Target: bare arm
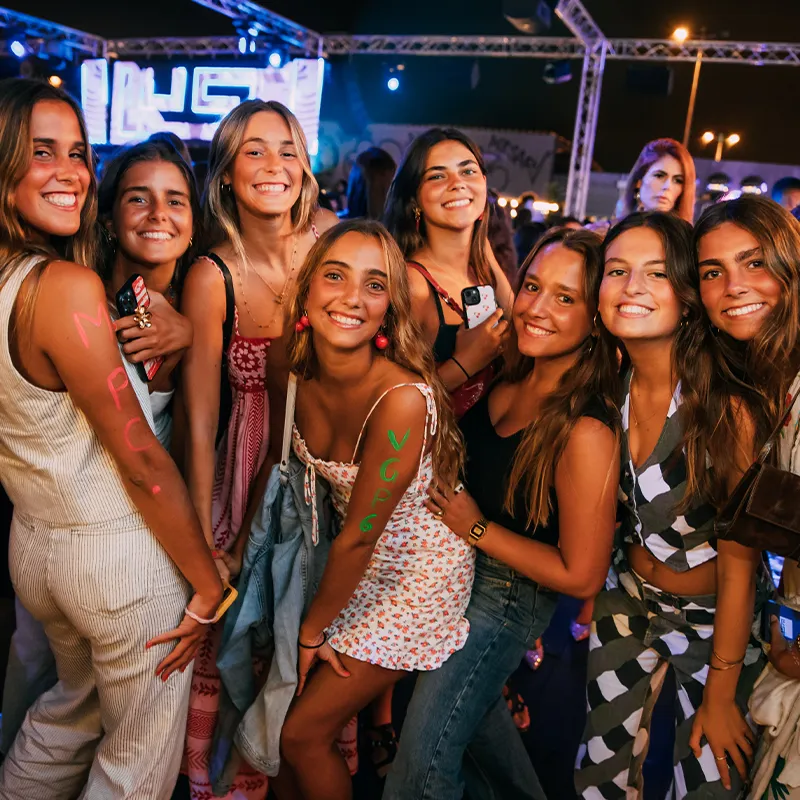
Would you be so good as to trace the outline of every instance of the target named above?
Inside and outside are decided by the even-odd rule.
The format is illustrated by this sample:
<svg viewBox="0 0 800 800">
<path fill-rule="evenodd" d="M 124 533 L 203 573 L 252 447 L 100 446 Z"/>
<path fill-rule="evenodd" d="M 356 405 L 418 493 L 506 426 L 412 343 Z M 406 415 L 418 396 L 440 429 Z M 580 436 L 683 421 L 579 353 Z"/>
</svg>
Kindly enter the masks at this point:
<svg viewBox="0 0 800 800">
<path fill-rule="evenodd" d="M 509 320 L 514 301 L 514 296 L 512 288 L 505 273 L 496 258 L 491 248 L 492 247 L 488 247 L 490 265 L 496 278 L 497 286 L 495 294 L 498 306 L 503 309 L 505 317 Z"/>
<path fill-rule="evenodd" d="M 185 281 L 182 297 L 182 312 L 193 325 L 194 335 L 191 347 L 185 352 L 181 373 L 181 385 L 187 421 L 187 446 L 184 472 L 191 497 L 198 514 L 207 544 L 212 547 L 211 512 L 215 459 L 215 442 L 219 417 L 222 358 L 222 327 L 225 320 L 225 293 L 224 282 L 215 265 L 202 258 L 190 268 Z"/>
<path fill-rule="evenodd" d="M 162 447 L 143 418 L 141 409 L 123 366 L 106 305 L 105 291 L 99 278 L 90 269 L 57 261 L 46 270 L 37 300 L 32 340 L 50 360 L 75 404 L 86 416 L 102 443 L 114 459 L 126 490 L 156 537 L 183 574 L 203 599 L 204 612 L 212 616 L 223 592 L 218 575 L 203 538 L 197 517 L 175 463 Z"/>
<path fill-rule="evenodd" d="M 559 543 L 557 547 L 539 542 L 513 532 L 491 521 L 486 533 L 476 545 L 488 555 L 503 562 L 543 586 L 580 599 L 593 598 L 601 588 L 608 572 L 613 541 L 619 469 L 619 447 L 612 432 L 602 422 L 589 418 L 581 418 L 576 425 L 556 468 L 555 481 L 559 521 Z M 432 500 L 431 509 L 443 508 L 445 523 L 458 535 L 467 540 L 470 528 L 482 515 L 474 500 L 465 492 L 444 497 L 435 488 L 431 493 Z"/>
<path fill-rule="evenodd" d="M 396 506 L 417 473 L 424 442 L 426 403 L 419 390 L 413 387 L 404 387 L 390 392 L 374 412 L 366 429 L 361 461 L 342 530 L 332 545 L 320 585 L 301 628 L 300 639 L 306 642 L 317 641 L 321 633 L 347 604 L 365 571 L 376 544 Z"/>
<path fill-rule="evenodd" d="M 705 736 L 714 755 L 725 788 L 731 787 L 727 757 L 732 760 L 742 778 L 747 780 L 748 762 L 752 759 L 754 738 L 735 701 L 735 694 L 753 621 L 755 593 L 755 576 L 761 553 L 732 541 L 718 540 L 717 590 L 712 651 L 702 704 L 695 717 L 689 744 L 697 756 L 700 752 L 701 736 Z M 738 429 L 740 433 L 736 457 L 737 469 L 728 488 L 732 491 L 742 474 L 749 468 L 755 453 L 755 429 L 751 416 L 740 406 Z"/>
</svg>

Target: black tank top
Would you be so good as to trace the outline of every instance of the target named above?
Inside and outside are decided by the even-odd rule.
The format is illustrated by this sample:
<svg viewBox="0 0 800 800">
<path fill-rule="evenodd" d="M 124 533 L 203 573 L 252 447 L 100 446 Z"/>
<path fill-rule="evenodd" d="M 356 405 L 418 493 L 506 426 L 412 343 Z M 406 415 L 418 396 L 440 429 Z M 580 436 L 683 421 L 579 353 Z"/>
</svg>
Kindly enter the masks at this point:
<svg viewBox="0 0 800 800">
<path fill-rule="evenodd" d="M 465 463 L 465 485 L 487 519 L 516 533 L 556 547 L 559 539 L 558 510 L 555 488 L 550 489 L 551 513 L 545 526 L 528 525 L 528 498 L 522 486 L 517 487 L 513 517 L 504 507 L 507 486 L 517 449 L 523 437 L 523 430 L 504 438 L 498 435 L 491 421 L 487 393 L 461 418 L 460 425 L 465 441 L 466 458 Z M 611 423 L 608 412 L 600 401 L 593 398 L 584 409 L 582 416 L 593 417 L 611 428 Z"/>
</svg>

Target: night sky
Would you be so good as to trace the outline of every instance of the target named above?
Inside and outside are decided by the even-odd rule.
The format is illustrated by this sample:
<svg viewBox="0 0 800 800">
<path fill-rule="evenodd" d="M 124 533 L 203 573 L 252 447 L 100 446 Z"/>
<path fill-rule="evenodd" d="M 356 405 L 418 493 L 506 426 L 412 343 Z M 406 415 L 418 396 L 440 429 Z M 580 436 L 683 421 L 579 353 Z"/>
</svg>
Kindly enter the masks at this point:
<svg viewBox="0 0 800 800">
<path fill-rule="evenodd" d="M 445 124 L 553 131 L 570 139 L 572 135 L 580 62 L 573 62 L 573 80 L 566 85 L 548 86 L 540 79 L 545 62 L 539 59 L 480 59 L 480 81 L 474 90 L 470 84 L 474 61 L 464 58 L 407 58 L 402 90 L 393 95 L 385 89 L 384 71 L 393 61 L 380 57 L 357 57 L 350 67 L 334 61 L 331 80 L 336 87 L 347 69 L 357 77 L 369 121 L 421 124 Z M 743 140 L 730 155 L 736 159 L 782 163 L 800 163 L 794 136 L 800 125 L 800 68 L 704 64 L 701 75 L 691 149 L 694 155 L 712 155 L 697 140 L 704 129 L 739 133 Z M 709 38 L 767 41 L 800 41 L 800 3 L 783 0 L 669 0 L 585 0 L 587 7 L 608 36 L 665 38 L 680 23 L 697 32 L 704 27 Z M 274 0 L 264 5 L 320 32 L 345 31 L 356 33 L 516 34 L 502 16 L 502 0 L 327 0 Z M 611 62 L 606 68 L 595 158 L 606 171 L 628 171 L 645 141 L 660 136 L 682 137 L 692 75 L 692 65 L 674 65 L 671 95 L 646 95 L 626 87 L 626 71 L 633 62 Z M 4 0 L 7 7 L 107 37 L 225 35 L 233 31 L 229 20 L 188 0 L 141 0 L 64 2 L 60 0 Z M 334 87 L 323 99 L 323 118 L 348 117 L 339 104 L 342 94 Z M 567 35 L 558 21 L 551 32 L 556 35 Z"/>
</svg>

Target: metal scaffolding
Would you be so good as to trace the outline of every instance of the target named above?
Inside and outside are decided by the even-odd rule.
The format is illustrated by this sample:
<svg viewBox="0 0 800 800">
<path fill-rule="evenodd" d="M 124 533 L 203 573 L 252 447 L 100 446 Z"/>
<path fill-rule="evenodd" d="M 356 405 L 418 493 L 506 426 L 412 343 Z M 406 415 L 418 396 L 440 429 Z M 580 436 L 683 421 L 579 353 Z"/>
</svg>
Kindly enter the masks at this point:
<svg viewBox="0 0 800 800">
<path fill-rule="evenodd" d="M 278 41 L 305 55 L 455 56 L 501 58 L 582 59 L 583 65 L 567 185 L 565 211 L 582 217 L 585 213 L 604 71 L 606 60 L 669 62 L 695 62 L 700 53 L 705 63 L 800 66 L 800 44 L 694 40 L 681 43 L 662 39 L 607 39 L 580 0 L 559 0 L 556 12 L 574 37 L 399 35 L 322 35 L 248 0 L 192 0 L 237 21 L 245 22 L 259 30 L 255 40 L 255 53 L 265 53 Z M 234 57 L 239 55 L 239 36 L 183 37 L 156 37 L 109 40 L 0 7 L 0 28 L 21 29 L 29 40 L 40 42 L 45 47 L 63 47 L 71 54 L 96 57 Z"/>
<path fill-rule="evenodd" d="M 66 55 L 80 54 L 84 56 L 99 57 L 103 55 L 105 50 L 105 40 L 100 37 L 61 25 L 4 8 L 0 8 L 0 27 L 7 29 L 19 30 L 32 42 L 41 42 L 44 46 L 46 52 L 50 53 L 49 47 L 57 46 L 64 49 Z"/>
</svg>

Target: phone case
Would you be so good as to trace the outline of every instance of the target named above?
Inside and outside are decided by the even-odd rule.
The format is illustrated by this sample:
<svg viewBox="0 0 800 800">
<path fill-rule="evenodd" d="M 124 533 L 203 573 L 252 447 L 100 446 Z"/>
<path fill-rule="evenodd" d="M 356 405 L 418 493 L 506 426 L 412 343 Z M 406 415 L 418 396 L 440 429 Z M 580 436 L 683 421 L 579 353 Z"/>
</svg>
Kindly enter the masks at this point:
<svg viewBox="0 0 800 800">
<path fill-rule="evenodd" d="M 117 294 L 116 299 L 117 310 L 121 318 L 135 313 L 136 309 L 140 307 L 148 308 L 150 304 L 150 299 L 144 279 L 139 275 L 134 275 L 126 283 Z M 144 381 L 149 382 L 154 378 L 163 362 L 163 357 L 152 358 L 136 365 L 139 375 Z"/>
<path fill-rule="evenodd" d="M 473 328 L 485 321 L 496 311 L 497 307 L 493 286 L 487 285 L 467 288 L 475 288 L 479 291 L 480 297 L 479 301 L 475 304 L 467 304 L 465 294 L 468 289 L 462 290 L 462 305 L 464 309 L 466 317 L 466 328 Z"/>
</svg>

